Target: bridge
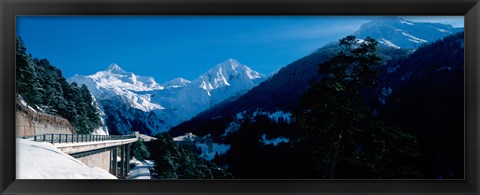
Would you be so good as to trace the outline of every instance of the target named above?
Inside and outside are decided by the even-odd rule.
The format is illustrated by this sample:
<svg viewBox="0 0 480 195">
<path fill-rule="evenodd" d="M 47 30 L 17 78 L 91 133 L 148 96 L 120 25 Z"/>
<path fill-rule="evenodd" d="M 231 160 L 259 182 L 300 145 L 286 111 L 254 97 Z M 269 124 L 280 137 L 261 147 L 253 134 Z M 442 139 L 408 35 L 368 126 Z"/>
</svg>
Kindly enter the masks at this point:
<svg viewBox="0 0 480 195">
<path fill-rule="evenodd" d="M 52 115 L 37 111 L 26 104 L 21 98 L 17 98 L 16 103 L 16 136 L 21 138 L 39 142 L 47 142 L 52 144 L 63 152 L 79 160 L 90 167 L 99 167 L 109 172 L 119 178 L 125 178 L 128 173 L 130 168 L 129 161 L 131 144 L 141 139 L 145 141 L 149 141 L 155 138 L 140 134 L 136 132 L 130 135 L 100 135 L 78 134 L 75 129 L 68 120 L 61 117 Z"/>
<path fill-rule="evenodd" d="M 23 136 L 21 138 L 33 141 L 42 142 L 47 142 L 52 144 L 63 152 L 79 160 L 88 166 L 101 168 L 109 172 L 119 178 L 125 178 L 129 172 L 130 166 L 129 164 L 131 143 L 138 141 L 140 133 L 136 132 L 134 134 L 128 135 L 98 135 L 76 134 L 46 134 L 30 136 Z"/>
<path fill-rule="evenodd" d="M 48 142 L 52 144 L 63 152 L 79 160 L 90 167 L 99 167 L 109 172 L 119 178 L 125 178 L 130 168 L 130 151 L 131 143 L 138 141 L 139 138 L 144 140 L 151 137 L 137 133 L 129 135 L 97 135 L 77 134 L 75 129 L 68 120 L 61 117 L 52 115 L 37 111 L 24 102 L 21 98 L 16 98 L 16 136 L 21 138 L 39 142 Z"/>
</svg>

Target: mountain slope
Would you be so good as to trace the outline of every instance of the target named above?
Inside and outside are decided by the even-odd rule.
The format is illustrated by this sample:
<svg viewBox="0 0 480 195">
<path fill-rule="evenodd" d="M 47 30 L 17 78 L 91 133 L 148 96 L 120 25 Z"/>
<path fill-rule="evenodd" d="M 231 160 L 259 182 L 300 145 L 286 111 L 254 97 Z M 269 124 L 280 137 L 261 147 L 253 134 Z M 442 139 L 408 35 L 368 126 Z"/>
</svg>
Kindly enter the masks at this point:
<svg viewBox="0 0 480 195">
<path fill-rule="evenodd" d="M 464 178 L 464 169 L 463 164 L 464 158 L 464 135 L 464 33 L 458 33 L 418 49 L 409 58 L 403 59 L 393 64 L 397 68 L 386 78 L 384 87 L 389 89 L 389 98 L 386 102 L 383 112 L 387 121 L 408 131 L 417 137 L 423 154 L 420 161 L 424 172 L 424 176 L 428 178 L 438 178 L 453 179 Z"/>
<path fill-rule="evenodd" d="M 309 88 L 312 82 L 318 82 L 322 76 L 317 74 L 318 65 L 327 60 L 340 49 L 337 42 L 334 43 L 328 44 L 315 52 L 298 60 L 284 67 L 266 81 L 254 88 L 244 95 L 223 103 L 201 113 L 193 118 L 189 121 L 183 123 L 172 129 L 171 134 L 176 135 L 180 135 L 186 132 L 192 131 L 198 135 L 203 135 L 207 133 L 214 132 L 218 135 L 222 135 L 223 131 L 238 113 L 243 113 L 246 115 L 251 115 L 257 111 L 272 113 L 279 111 L 289 112 L 297 106 L 300 100 L 301 95 Z M 451 32 L 463 30 L 462 28 L 457 29 L 444 24 L 422 23 L 418 23 L 407 21 L 397 17 L 383 17 L 379 19 L 365 24 L 355 33 L 360 39 L 369 36 L 376 38 L 388 39 L 403 47 L 394 47 L 388 44 L 382 44 L 378 46 L 377 50 L 380 56 L 385 60 L 385 64 L 389 61 L 396 61 L 405 57 L 424 43 L 439 39 L 449 35 L 451 33 L 443 33 L 437 29 L 446 29 Z M 407 32 L 411 35 L 418 36 L 427 41 L 417 44 L 409 44 L 415 39 L 410 36 L 406 36 L 403 32 Z M 428 33 L 434 30 L 439 32 L 427 38 Z M 382 33 L 387 30 L 390 34 Z M 392 69 L 392 66 L 384 66 Z M 211 128 L 212 125 L 217 128 Z"/>
<path fill-rule="evenodd" d="M 463 28 L 455 28 L 449 25 L 437 23 L 416 22 L 405 20 L 399 17 L 380 17 L 370 22 L 364 24 L 353 34 L 360 38 L 364 38 L 368 36 L 376 39 L 381 43 L 388 46 L 396 48 L 405 48 L 414 49 L 426 43 L 430 43 L 443 37 L 463 31 Z"/>
<path fill-rule="evenodd" d="M 327 60 L 341 49 L 335 44 L 328 44 L 315 52 L 298 60 L 284 67 L 268 79 L 252 89 L 244 95 L 233 97 L 201 113 L 189 120 L 175 127 L 169 132 L 173 135 L 181 135 L 187 132 L 193 131 L 196 135 L 203 135 L 209 133 L 216 132 L 213 134 L 221 135 L 226 127 L 239 112 L 245 115 L 251 115 L 257 111 L 269 113 L 274 113 L 278 111 L 283 111 L 288 112 L 295 108 L 298 104 L 301 96 L 310 86 L 312 82 L 318 82 L 322 76 L 317 74 L 318 64 Z M 409 50 L 399 49 L 384 46 L 380 49 L 382 55 L 389 59 L 393 57 L 395 59 L 405 56 L 410 52 Z M 220 125 L 212 125 L 217 128 L 211 128 L 212 124 L 222 124 Z"/>
</svg>

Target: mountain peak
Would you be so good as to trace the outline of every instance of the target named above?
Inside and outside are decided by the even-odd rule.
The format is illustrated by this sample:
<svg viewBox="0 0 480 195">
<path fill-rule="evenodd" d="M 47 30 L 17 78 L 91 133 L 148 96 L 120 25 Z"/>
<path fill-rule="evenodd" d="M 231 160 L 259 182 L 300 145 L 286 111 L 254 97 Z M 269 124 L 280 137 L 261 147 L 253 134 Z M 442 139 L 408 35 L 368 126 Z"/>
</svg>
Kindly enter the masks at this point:
<svg viewBox="0 0 480 195">
<path fill-rule="evenodd" d="M 236 60 L 230 58 L 223 62 L 212 68 L 204 74 L 202 76 L 210 75 L 214 77 L 222 76 L 226 76 L 228 80 L 231 78 L 235 77 L 237 78 L 241 77 L 245 79 L 254 79 L 264 77 L 264 75 L 257 72 L 253 70 L 249 67 L 243 64 L 242 64 Z"/>
<path fill-rule="evenodd" d="M 114 63 L 110 64 L 112 65 L 109 65 L 107 69 L 106 70 L 106 71 L 114 73 L 126 73 L 126 71 L 124 70 L 118 65 Z"/>
<path fill-rule="evenodd" d="M 239 63 L 239 62 L 234 59 L 231 58 L 217 65 L 217 67 L 227 68 L 230 69 L 234 69 L 239 66 L 246 66 Z"/>
</svg>

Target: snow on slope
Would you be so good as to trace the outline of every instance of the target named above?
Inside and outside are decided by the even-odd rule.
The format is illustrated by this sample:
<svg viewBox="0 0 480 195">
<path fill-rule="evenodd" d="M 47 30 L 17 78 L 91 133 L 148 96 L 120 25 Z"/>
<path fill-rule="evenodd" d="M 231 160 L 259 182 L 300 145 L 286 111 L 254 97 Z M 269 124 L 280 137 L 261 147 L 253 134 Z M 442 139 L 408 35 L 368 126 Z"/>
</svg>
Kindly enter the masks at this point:
<svg viewBox="0 0 480 195">
<path fill-rule="evenodd" d="M 164 87 L 168 89 L 169 88 L 178 88 L 183 87 L 189 84 L 190 83 L 191 83 L 190 81 L 185 79 L 181 77 L 165 82 L 163 85 Z"/>
<path fill-rule="evenodd" d="M 266 134 L 263 134 L 261 137 L 261 142 L 265 144 L 266 145 L 271 145 L 276 146 L 281 143 L 288 143 L 289 141 L 289 139 L 284 137 L 278 137 L 270 139 L 268 139 L 266 138 Z"/>
<path fill-rule="evenodd" d="M 116 64 L 112 64 L 104 71 L 100 71 L 92 75 L 88 76 L 75 75 L 68 80 L 71 82 L 76 82 L 80 84 L 85 84 L 88 88 L 98 100 L 107 99 L 117 96 L 123 97 L 123 101 L 132 105 L 132 107 L 142 110 L 146 112 L 157 109 L 163 109 L 162 105 L 151 103 L 151 96 L 147 94 L 139 94 L 135 92 L 158 90 L 162 90 L 164 87 L 156 83 L 152 77 L 147 77 L 136 75 L 135 74 L 124 70 Z"/>
<path fill-rule="evenodd" d="M 75 82 L 86 85 L 100 103 L 100 107 L 110 109 L 103 109 L 108 117 L 116 120 L 114 123 L 116 131 L 120 133 L 130 133 L 130 129 L 135 128 L 135 125 L 143 124 L 141 129 L 150 129 L 152 134 L 169 130 L 172 127 L 188 119 L 233 95 L 243 93 L 264 81 L 267 77 L 232 59 L 229 59 L 213 67 L 193 81 L 189 81 L 180 77 L 167 82 L 161 85 L 156 83 L 154 79 L 150 77 L 140 76 L 124 70 L 119 66 L 115 64 L 110 65 L 105 71 L 101 71 L 89 76 L 76 75 L 69 79 L 70 82 Z M 101 105 L 108 101 L 108 105 Z M 145 121 L 134 120 L 140 119 Z"/>
<path fill-rule="evenodd" d="M 51 144 L 42 142 L 36 142 L 20 139 L 16 139 L 16 152 L 17 156 L 16 163 L 16 175 L 17 179 L 118 179 L 106 171 L 97 167 L 91 168 L 74 158 L 62 152 Z"/>
<path fill-rule="evenodd" d="M 364 38 L 369 36 L 378 40 L 382 44 L 396 48 L 404 48 L 415 49 L 425 43 L 432 42 L 452 34 L 463 31 L 463 28 L 455 28 L 450 25 L 436 23 L 418 22 L 408 21 L 399 17 L 393 17 L 387 16 L 385 17 L 379 17 L 369 22 L 362 25 L 354 34 L 359 38 Z"/>
<path fill-rule="evenodd" d="M 196 147 L 200 149 L 201 151 L 200 157 L 210 161 L 214 159 L 215 155 L 216 154 L 223 155 L 230 149 L 230 145 L 228 144 L 222 144 L 212 143 L 212 149 L 210 150 L 208 145 L 204 143 L 196 143 Z"/>
</svg>

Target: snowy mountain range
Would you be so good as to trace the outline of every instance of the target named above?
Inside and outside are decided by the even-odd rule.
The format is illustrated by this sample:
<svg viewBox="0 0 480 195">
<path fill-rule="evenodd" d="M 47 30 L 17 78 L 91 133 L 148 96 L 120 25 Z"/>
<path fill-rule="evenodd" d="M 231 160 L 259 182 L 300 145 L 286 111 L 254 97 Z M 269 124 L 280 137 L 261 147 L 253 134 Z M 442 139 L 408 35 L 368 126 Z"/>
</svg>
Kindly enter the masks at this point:
<svg viewBox="0 0 480 195">
<path fill-rule="evenodd" d="M 99 102 L 100 109 L 106 114 L 107 125 L 111 132 L 121 134 L 129 133 L 132 131 L 139 131 L 143 133 L 152 134 L 169 130 L 171 127 L 191 118 L 200 112 L 222 101 L 231 96 L 246 92 L 250 89 L 266 79 L 266 76 L 255 71 L 233 59 L 230 59 L 213 67 L 193 81 L 189 81 L 180 77 L 166 82 L 162 84 L 158 84 L 152 77 L 141 76 L 124 70 L 117 64 L 110 65 L 107 69 L 88 76 L 76 75 L 69 79 L 70 82 L 75 82 L 79 84 L 85 84 Z"/>
<path fill-rule="evenodd" d="M 465 29 L 461 28 L 455 28 L 449 25 L 438 23 L 416 22 L 406 20 L 399 17 L 391 16 L 386 16 L 384 17 L 380 17 L 370 22 L 364 24 L 353 34 L 360 38 L 364 38 L 368 36 L 376 39 L 382 44 L 392 47 L 397 48 L 415 49 L 423 44 L 437 40 L 446 36 L 461 32 Z"/>
</svg>

